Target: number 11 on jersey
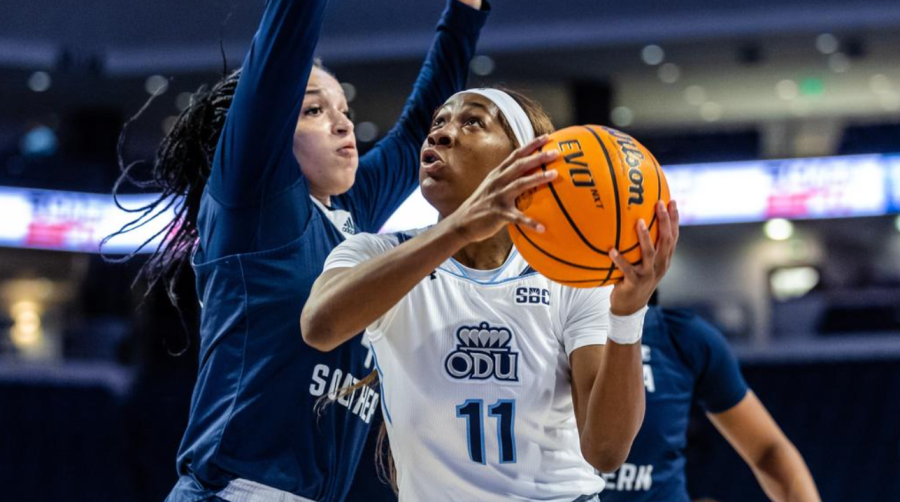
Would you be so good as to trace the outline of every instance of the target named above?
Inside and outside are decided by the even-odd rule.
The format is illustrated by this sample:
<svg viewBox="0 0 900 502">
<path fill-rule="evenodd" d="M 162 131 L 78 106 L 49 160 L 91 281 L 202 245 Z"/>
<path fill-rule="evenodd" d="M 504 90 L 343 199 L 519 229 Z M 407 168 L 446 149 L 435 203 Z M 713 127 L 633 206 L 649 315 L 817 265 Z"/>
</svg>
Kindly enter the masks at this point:
<svg viewBox="0 0 900 502">
<path fill-rule="evenodd" d="M 497 433 L 500 456 L 499 463 L 516 463 L 515 430 L 515 400 L 506 400 L 502 399 L 488 407 L 488 416 L 497 420 Z M 467 437 L 469 457 L 473 462 L 485 464 L 485 445 L 484 434 L 483 401 L 479 399 L 471 399 L 456 407 L 457 418 L 465 418 L 467 427 Z"/>
</svg>

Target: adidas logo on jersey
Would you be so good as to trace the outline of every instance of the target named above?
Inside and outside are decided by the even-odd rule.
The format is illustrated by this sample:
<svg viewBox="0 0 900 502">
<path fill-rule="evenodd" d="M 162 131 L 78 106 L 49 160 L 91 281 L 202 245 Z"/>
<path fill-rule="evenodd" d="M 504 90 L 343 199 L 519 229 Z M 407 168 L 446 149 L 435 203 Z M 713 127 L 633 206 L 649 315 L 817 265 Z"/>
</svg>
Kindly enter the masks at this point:
<svg viewBox="0 0 900 502">
<path fill-rule="evenodd" d="M 351 235 L 355 235 L 356 231 L 355 226 L 351 218 L 348 218 L 345 222 L 342 228 L 342 232 L 345 234 Z"/>
<path fill-rule="evenodd" d="M 518 382 L 518 353 L 512 351 L 511 345 L 512 337 L 511 331 L 505 327 L 492 327 L 486 322 L 482 322 L 477 327 L 463 326 L 457 329 L 456 334 L 457 344 L 455 350 L 448 355 L 445 361 L 445 368 L 449 376 L 455 379 L 483 380 L 494 379 L 501 381 L 512 382 Z"/>
</svg>

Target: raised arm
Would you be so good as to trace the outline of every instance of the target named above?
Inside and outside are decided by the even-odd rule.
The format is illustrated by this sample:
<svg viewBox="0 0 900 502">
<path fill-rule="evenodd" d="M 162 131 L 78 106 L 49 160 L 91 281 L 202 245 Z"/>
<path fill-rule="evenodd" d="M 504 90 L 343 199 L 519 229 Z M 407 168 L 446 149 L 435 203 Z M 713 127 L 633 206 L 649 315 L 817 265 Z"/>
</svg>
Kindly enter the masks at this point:
<svg viewBox="0 0 900 502">
<path fill-rule="evenodd" d="M 479 0 L 449 0 L 437 28 L 437 33 L 402 113 L 393 128 L 373 149 L 360 159 L 360 165 L 355 185 L 344 197 L 344 202 L 352 211 L 361 229 L 367 232 L 376 232 L 418 184 L 419 150 L 429 129 L 434 111 L 455 93 L 464 89 L 467 79 L 469 64 L 474 54 L 481 29 L 487 20 L 490 5 Z"/>
<path fill-rule="evenodd" d="M 625 278 L 616 285 L 610 298 L 609 341 L 606 346 L 592 345 L 577 349 L 570 355 L 573 399 L 581 441 L 582 452 L 586 460 L 601 472 L 613 472 L 625 461 L 643 420 L 645 407 L 640 338 L 646 306 L 652 293 L 668 268 L 678 237 L 678 214 L 674 202 L 667 208 L 661 203 L 656 207 L 659 226 L 658 248 L 651 242 L 649 232 L 641 220 L 638 225 L 638 235 L 642 251 L 642 263 L 633 267 L 616 252 L 609 253 L 616 265 L 623 271 Z"/>
<path fill-rule="evenodd" d="M 730 409 L 720 413 L 707 413 L 710 420 L 752 469 L 761 486 L 772 501 L 779 502 L 820 502 L 820 497 L 811 475 L 801 455 L 775 422 L 764 406 L 753 393 L 749 392 L 740 403 Z"/>
<path fill-rule="evenodd" d="M 223 205 L 234 207 L 255 204 L 289 187 L 299 179 L 300 173 L 291 149 L 292 139 L 319 37 L 327 0 L 268 0 L 259 28 L 252 41 L 217 149 L 208 184 L 209 193 Z"/>
</svg>

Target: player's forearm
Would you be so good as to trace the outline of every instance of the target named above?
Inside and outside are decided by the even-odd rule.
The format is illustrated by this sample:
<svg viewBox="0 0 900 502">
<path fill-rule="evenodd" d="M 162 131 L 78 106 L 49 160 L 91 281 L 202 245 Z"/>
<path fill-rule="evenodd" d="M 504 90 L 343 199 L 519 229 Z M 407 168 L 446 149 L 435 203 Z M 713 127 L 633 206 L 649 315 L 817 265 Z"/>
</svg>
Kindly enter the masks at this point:
<svg viewBox="0 0 900 502">
<path fill-rule="evenodd" d="M 603 359 L 590 395 L 586 424 L 581 437 L 582 451 L 586 460 L 601 472 L 614 472 L 626 459 L 643 420 L 645 403 L 640 343 L 621 345 L 610 341 L 604 350 Z"/>
<path fill-rule="evenodd" d="M 297 180 L 299 173 L 296 164 L 284 162 L 285 156 L 292 155 L 290 146 L 313 63 L 314 55 L 321 31 L 327 0 L 272 0 L 267 3 L 257 32 L 242 66 L 242 73 L 228 112 L 228 118 L 220 139 L 221 146 L 218 150 L 209 181 L 209 192 L 218 200 L 230 206 L 244 206 L 256 204 L 267 194 L 274 194 Z"/>
<path fill-rule="evenodd" d="M 411 142 L 417 146 L 421 144 L 430 128 L 433 112 L 439 107 L 453 94 L 464 89 L 468 75 L 470 62 L 475 52 L 480 32 L 488 18 L 488 10 L 483 10 L 456 0 L 450 0 L 438 24 L 436 36 L 420 71 L 411 94 L 406 103 L 402 115 L 386 140 L 393 140 L 405 143 Z M 416 150 L 414 166 L 418 172 L 418 150 Z"/>
<path fill-rule="evenodd" d="M 433 228 L 384 254 L 334 275 L 325 274 L 316 281 L 301 316 L 301 331 L 306 343 L 320 350 L 327 351 L 335 348 L 359 333 L 391 309 L 424 278 L 461 248 L 465 242 L 449 222 L 445 220 Z"/>
<path fill-rule="evenodd" d="M 775 444 L 751 466 L 761 486 L 773 502 L 820 502 L 821 500 L 811 475 L 802 457 L 790 441 L 786 439 Z"/>
</svg>

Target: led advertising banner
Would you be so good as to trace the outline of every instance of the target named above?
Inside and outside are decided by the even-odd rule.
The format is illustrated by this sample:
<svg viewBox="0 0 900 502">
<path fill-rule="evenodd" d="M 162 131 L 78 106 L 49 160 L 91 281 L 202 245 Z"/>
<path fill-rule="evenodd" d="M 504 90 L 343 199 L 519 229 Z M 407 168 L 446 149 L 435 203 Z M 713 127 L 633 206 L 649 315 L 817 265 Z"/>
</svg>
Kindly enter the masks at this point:
<svg viewBox="0 0 900 502">
<path fill-rule="evenodd" d="M 865 156 L 817 158 L 695 165 L 681 165 L 664 168 L 674 197 L 678 199 L 683 225 L 763 221 L 773 218 L 802 219 L 852 217 L 880 215 L 895 211 L 890 200 L 892 183 L 891 176 L 899 174 L 890 170 L 895 158 L 874 155 Z"/>
<path fill-rule="evenodd" d="M 900 156 L 863 155 L 853 156 L 663 166 L 674 198 L 678 201 L 682 225 L 696 225 L 765 221 L 772 218 L 804 219 L 870 216 L 900 212 Z M 430 225 L 436 221 L 438 215 L 417 190 L 386 224 L 383 231 L 396 231 Z"/>
<path fill-rule="evenodd" d="M 683 225 L 694 225 L 765 221 L 772 218 L 803 219 L 872 216 L 900 212 L 900 155 L 865 155 L 853 156 L 664 166 L 673 196 L 678 200 Z M 140 214 L 123 211 L 115 205 L 111 195 L 18 188 L 0 188 L 0 246 L 85 252 L 98 252 L 101 241 Z M 103 249 L 110 254 L 129 253 L 149 239 L 145 252 L 155 249 L 161 238 L 157 233 L 173 218 L 173 208 L 158 208 L 159 217 L 139 229 L 113 238 Z M 437 214 L 417 190 L 390 219 L 381 231 L 389 232 L 427 226 L 437 221 Z M 119 201 L 124 208 L 136 210 L 152 202 L 155 195 L 123 195 Z"/>
<path fill-rule="evenodd" d="M 0 242 L 1 246 L 99 253 L 100 242 L 107 236 L 117 231 L 136 217 L 140 213 L 130 213 L 117 208 L 110 194 L 94 194 L 32 189 L 0 187 Z M 122 254 L 130 252 L 149 239 L 151 243 L 145 251 L 153 250 L 162 237 L 152 238 L 172 219 L 174 212 L 170 209 L 149 224 L 113 239 L 103 249 L 110 254 Z M 129 209 L 137 209 L 153 201 L 155 195 L 127 195 L 119 197 L 122 206 Z"/>
</svg>

